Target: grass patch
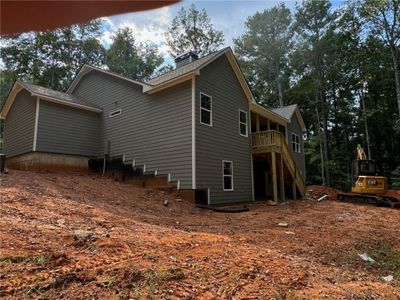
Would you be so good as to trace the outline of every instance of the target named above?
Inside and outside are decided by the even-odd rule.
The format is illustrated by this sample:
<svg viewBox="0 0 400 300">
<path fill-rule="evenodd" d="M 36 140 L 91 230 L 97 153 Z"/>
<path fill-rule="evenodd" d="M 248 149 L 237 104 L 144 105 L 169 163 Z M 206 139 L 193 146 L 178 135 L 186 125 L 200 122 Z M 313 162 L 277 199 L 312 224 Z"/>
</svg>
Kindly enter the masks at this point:
<svg viewBox="0 0 400 300">
<path fill-rule="evenodd" d="M 381 270 L 381 271 L 385 272 L 384 276 L 388 275 L 387 273 L 393 274 L 395 281 L 400 285 L 400 252 L 396 251 L 390 244 L 386 242 L 381 242 L 378 246 L 367 251 L 368 255 L 374 259 Z"/>
<path fill-rule="evenodd" d="M 151 295 L 153 294 L 155 289 L 160 285 L 168 281 L 175 280 L 181 280 L 184 278 L 184 274 L 180 268 L 169 268 L 171 269 L 164 270 L 150 269 L 143 274 L 144 278 L 144 285 L 148 290 L 148 294 Z"/>
<path fill-rule="evenodd" d="M 51 261 L 53 257 L 49 254 L 39 254 L 41 255 L 37 255 L 29 256 L 31 255 L 12 256 L 8 257 L 0 258 L 0 265 L 15 264 L 19 265 L 26 264 L 32 264 L 36 265 L 40 267 L 44 267 L 48 265 Z"/>
<path fill-rule="evenodd" d="M 143 258 L 148 259 L 152 261 L 155 261 L 159 259 L 159 255 L 158 255 L 155 253 L 145 253 L 144 255 L 143 253 Z"/>
</svg>

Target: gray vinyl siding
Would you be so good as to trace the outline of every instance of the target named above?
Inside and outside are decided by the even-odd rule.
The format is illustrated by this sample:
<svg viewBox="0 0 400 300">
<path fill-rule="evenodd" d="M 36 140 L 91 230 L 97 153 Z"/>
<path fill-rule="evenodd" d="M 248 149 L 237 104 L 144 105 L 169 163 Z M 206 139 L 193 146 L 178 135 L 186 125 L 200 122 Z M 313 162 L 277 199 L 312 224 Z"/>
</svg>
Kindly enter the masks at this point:
<svg viewBox="0 0 400 300">
<path fill-rule="evenodd" d="M 56 104 L 44 100 L 40 100 L 36 151 L 86 156 L 97 156 L 100 145 L 101 123 L 100 114 L 84 110 L 69 107 L 64 105 Z"/>
<path fill-rule="evenodd" d="M 157 170 L 159 174 L 171 174 L 171 180 L 180 180 L 180 188 L 192 188 L 192 158 L 191 153 L 192 149 L 191 128 L 191 85 L 190 81 L 178 85 L 152 95 L 144 94 L 142 86 L 98 72 L 93 71 L 83 77 L 75 89 L 73 94 L 97 105 L 103 109 L 102 119 L 103 129 L 100 151 L 97 155 L 104 155 L 107 151 L 108 140 L 110 144 L 110 156 L 115 156 L 125 155 L 126 160 L 135 160 L 136 165 L 146 165 L 146 171 L 153 171 Z M 117 116 L 109 117 L 109 113 L 117 109 L 121 109 L 122 113 Z"/>
<path fill-rule="evenodd" d="M 301 171 L 303 175 L 304 180 L 306 176 L 305 160 L 304 145 L 302 130 L 295 113 L 294 113 L 290 121 L 291 121 L 288 125 L 288 143 L 290 150 L 291 150 L 295 160 L 296 164 Z M 292 138 L 292 133 L 296 134 L 299 136 L 300 142 L 300 153 L 293 151 Z"/>
<path fill-rule="evenodd" d="M 29 152 L 33 150 L 34 128 L 35 124 L 36 102 L 36 98 L 31 96 L 29 92 L 25 90 L 21 90 L 16 96 L 12 105 L 7 115 L 5 123 L 4 136 L 4 152 L 7 158 Z"/>
<path fill-rule="evenodd" d="M 246 111 L 249 119 L 249 105 L 237 79 L 226 57 L 222 56 L 200 71 L 200 75 L 196 77 L 196 185 L 197 189 L 210 188 L 210 204 L 218 204 L 251 201 L 252 195 L 250 137 L 244 137 L 239 134 L 239 109 Z M 212 97 L 212 127 L 200 123 L 200 91 Z M 233 161 L 233 191 L 223 191 L 222 160 Z"/>
</svg>

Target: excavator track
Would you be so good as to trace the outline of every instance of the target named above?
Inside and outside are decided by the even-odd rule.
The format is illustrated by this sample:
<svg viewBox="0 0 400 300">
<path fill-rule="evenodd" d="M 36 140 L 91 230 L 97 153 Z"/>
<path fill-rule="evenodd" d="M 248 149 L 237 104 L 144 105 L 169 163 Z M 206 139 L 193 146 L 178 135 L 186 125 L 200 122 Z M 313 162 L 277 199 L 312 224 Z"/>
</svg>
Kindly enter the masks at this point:
<svg viewBox="0 0 400 300">
<path fill-rule="evenodd" d="M 341 193 L 337 195 L 337 201 L 351 203 L 361 205 L 371 205 L 375 206 L 384 207 L 396 208 L 400 209 L 400 199 L 393 197 L 385 195 L 370 195 L 366 194 L 346 193 Z"/>
</svg>

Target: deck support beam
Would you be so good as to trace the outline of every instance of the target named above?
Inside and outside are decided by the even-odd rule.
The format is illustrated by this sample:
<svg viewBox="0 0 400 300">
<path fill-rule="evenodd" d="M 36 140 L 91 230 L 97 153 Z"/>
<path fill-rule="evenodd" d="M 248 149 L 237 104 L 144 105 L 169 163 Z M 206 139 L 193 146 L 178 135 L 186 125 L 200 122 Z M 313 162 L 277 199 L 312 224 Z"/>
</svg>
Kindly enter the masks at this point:
<svg viewBox="0 0 400 300">
<path fill-rule="evenodd" d="M 272 173 L 273 191 L 273 200 L 274 202 L 278 202 L 278 192 L 277 177 L 276 154 L 275 152 L 271 152 L 271 156 L 272 160 L 271 161 L 272 169 Z"/>
<path fill-rule="evenodd" d="M 280 189 L 281 201 L 285 201 L 285 196 L 284 179 L 283 160 L 283 156 L 281 152 L 280 157 Z"/>
<path fill-rule="evenodd" d="M 294 179 L 292 183 L 293 195 L 293 200 L 297 200 L 297 192 L 295 180 Z"/>
</svg>

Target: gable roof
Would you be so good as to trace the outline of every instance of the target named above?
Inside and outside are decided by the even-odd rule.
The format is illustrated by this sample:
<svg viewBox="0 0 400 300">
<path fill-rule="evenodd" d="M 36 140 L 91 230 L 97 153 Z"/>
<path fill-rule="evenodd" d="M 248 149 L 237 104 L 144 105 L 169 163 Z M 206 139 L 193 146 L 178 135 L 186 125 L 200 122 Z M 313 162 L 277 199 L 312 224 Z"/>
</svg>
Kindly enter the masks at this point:
<svg viewBox="0 0 400 300">
<path fill-rule="evenodd" d="M 75 77 L 67 90 L 67 94 L 71 94 L 77 85 L 84 75 L 85 75 L 92 71 L 96 71 L 105 74 L 124 80 L 144 87 L 149 85 L 140 81 L 134 80 L 116 73 L 96 67 L 91 65 L 86 64 L 81 67 L 78 73 Z"/>
<path fill-rule="evenodd" d="M 6 100 L 0 113 L 1 117 L 6 117 L 7 114 L 12 105 L 17 94 L 23 89 L 27 90 L 33 96 L 41 98 L 41 99 L 56 103 L 73 107 L 91 111 L 96 112 L 102 112 L 101 108 L 88 102 L 78 98 L 72 95 L 64 93 L 47 88 L 32 84 L 27 83 L 17 79 L 14 84 Z"/>
<path fill-rule="evenodd" d="M 291 119 L 294 113 L 295 114 L 303 131 L 306 131 L 306 128 L 302 117 L 298 106 L 297 104 L 293 104 L 291 105 L 290 105 L 278 108 L 272 109 L 272 111 L 282 116 L 288 120 L 290 122 Z"/>
<path fill-rule="evenodd" d="M 191 62 L 155 78 L 147 82 L 149 85 L 148 87 L 144 87 L 144 92 L 151 93 L 157 92 L 163 89 L 177 84 L 187 80 L 191 80 L 195 75 L 200 75 L 201 69 L 205 67 L 223 55 L 226 55 L 229 63 L 238 80 L 243 91 L 247 99 L 251 103 L 254 99 L 254 98 L 246 80 L 236 60 L 230 47 L 226 47 L 218 51 L 205 56 L 197 60 Z"/>
<path fill-rule="evenodd" d="M 211 63 L 211 62 L 225 54 L 248 100 L 251 101 L 254 99 L 246 80 L 234 56 L 231 48 L 227 47 L 184 65 L 145 82 L 140 82 L 100 68 L 88 65 L 83 66 L 71 84 L 66 93 L 72 93 L 75 88 L 84 75 L 85 75 L 92 71 L 96 71 L 116 77 L 138 85 L 143 86 L 143 93 L 155 93 L 164 89 L 178 84 L 185 81 L 190 80 L 196 75 L 199 75 L 201 69 Z"/>
</svg>

